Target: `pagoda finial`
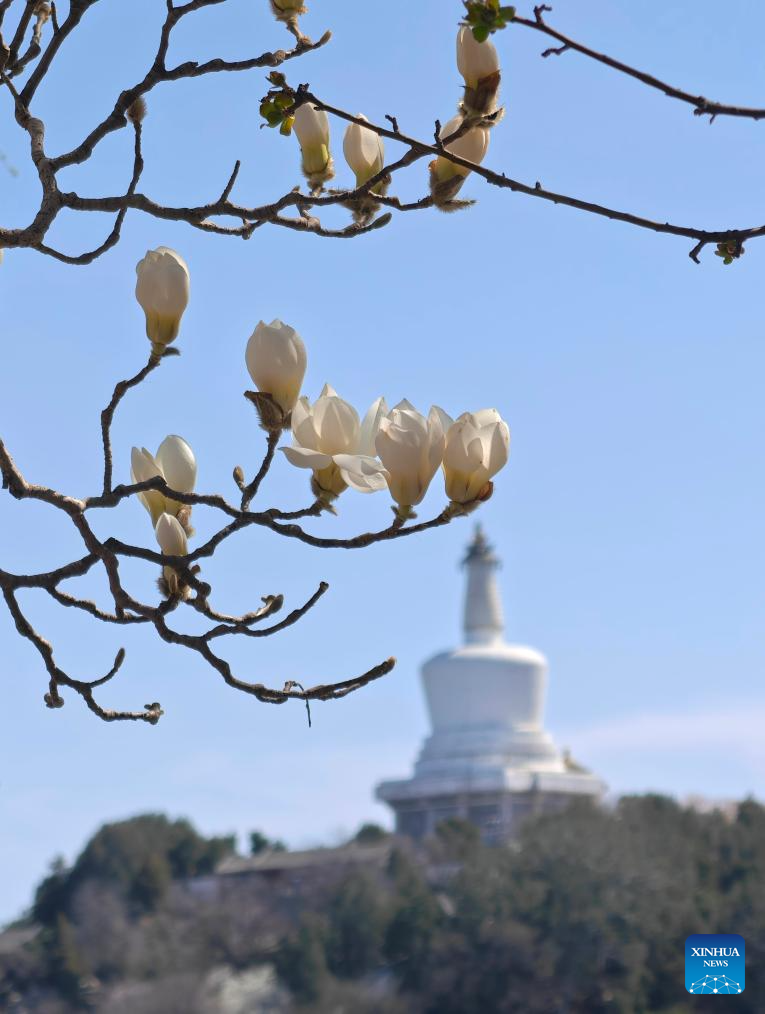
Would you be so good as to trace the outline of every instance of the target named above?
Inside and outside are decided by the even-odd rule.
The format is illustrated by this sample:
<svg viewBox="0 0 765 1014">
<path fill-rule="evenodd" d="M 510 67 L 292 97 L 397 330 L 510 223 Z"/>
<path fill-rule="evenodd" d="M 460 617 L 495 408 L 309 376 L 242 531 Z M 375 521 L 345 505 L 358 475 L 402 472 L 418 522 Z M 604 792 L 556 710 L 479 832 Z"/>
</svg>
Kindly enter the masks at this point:
<svg viewBox="0 0 765 1014">
<path fill-rule="evenodd" d="M 487 540 L 482 527 L 477 524 L 473 539 L 467 550 L 463 563 L 468 573 L 464 609 L 464 630 L 467 643 L 492 643 L 501 640 L 504 626 L 501 603 L 495 579 L 494 572 L 499 565 L 499 561 Z"/>
<path fill-rule="evenodd" d="M 499 564 L 493 553 L 493 548 L 489 543 L 487 539 L 482 525 L 478 522 L 475 526 L 473 539 L 467 549 L 466 555 L 463 560 L 463 565 L 476 561 L 482 561 Z"/>
</svg>

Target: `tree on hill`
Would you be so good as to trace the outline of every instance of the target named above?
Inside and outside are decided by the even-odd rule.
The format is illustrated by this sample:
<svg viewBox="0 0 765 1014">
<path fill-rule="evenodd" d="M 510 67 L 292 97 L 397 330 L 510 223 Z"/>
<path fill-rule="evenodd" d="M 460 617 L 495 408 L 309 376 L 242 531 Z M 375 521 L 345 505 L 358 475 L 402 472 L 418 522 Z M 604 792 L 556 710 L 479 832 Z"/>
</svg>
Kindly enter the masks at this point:
<svg viewBox="0 0 765 1014">
<path fill-rule="evenodd" d="M 185 820 L 172 821 L 162 814 L 148 814 L 103 826 L 87 843 L 69 870 L 59 865 L 38 887 L 33 907 L 34 918 L 45 925 L 53 925 L 59 914 L 68 912 L 73 897 L 81 885 L 94 882 L 106 884 L 140 909 L 152 909 L 172 881 L 211 872 L 219 860 L 236 849 L 234 836 L 205 839 Z"/>
</svg>

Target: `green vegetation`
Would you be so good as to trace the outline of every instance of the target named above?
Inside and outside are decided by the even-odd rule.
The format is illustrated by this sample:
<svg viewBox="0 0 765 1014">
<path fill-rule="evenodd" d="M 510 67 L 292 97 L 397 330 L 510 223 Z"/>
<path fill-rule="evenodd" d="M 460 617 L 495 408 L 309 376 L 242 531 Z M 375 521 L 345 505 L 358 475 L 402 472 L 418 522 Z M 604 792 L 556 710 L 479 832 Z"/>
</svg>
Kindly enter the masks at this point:
<svg viewBox="0 0 765 1014">
<path fill-rule="evenodd" d="M 213 894 L 191 890 L 188 880 L 210 872 L 219 858 L 234 847 L 231 839 L 203 839 L 188 824 L 150 815 L 100 829 L 69 871 L 60 862 L 38 890 L 32 916 L 43 929 L 15 954 L 0 953 L 0 1009 L 15 1010 L 8 997 L 20 998 L 18 1010 L 63 1013 L 84 1009 L 112 1014 L 116 985 L 142 983 L 141 1001 L 131 1000 L 130 1014 L 164 1011 L 168 995 L 183 996 L 187 1014 L 212 1014 L 221 1008 L 201 999 L 206 974 L 223 967 L 235 976 L 260 967 L 277 971 L 269 1010 L 393 1014 L 692 1014 L 709 1002 L 689 996 L 684 989 L 684 940 L 692 932 L 735 932 L 745 937 L 750 975 L 745 992 L 735 1000 L 737 1014 L 754 1014 L 765 1009 L 765 984 L 758 972 L 765 956 L 765 808 L 751 801 L 741 804 L 735 817 L 695 812 L 660 796 L 626 797 L 611 811 L 584 805 L 527 824 L 515 844 L 499 848 L 484 847 L 469 824 L 446 822 L 422 851 L 366 825 L 353 840 L 370 846 L 370 861 L 356 866 L 323 864 L 318 876 L 289 873 L 293 880 L 222 878 Z"/>
</svg>

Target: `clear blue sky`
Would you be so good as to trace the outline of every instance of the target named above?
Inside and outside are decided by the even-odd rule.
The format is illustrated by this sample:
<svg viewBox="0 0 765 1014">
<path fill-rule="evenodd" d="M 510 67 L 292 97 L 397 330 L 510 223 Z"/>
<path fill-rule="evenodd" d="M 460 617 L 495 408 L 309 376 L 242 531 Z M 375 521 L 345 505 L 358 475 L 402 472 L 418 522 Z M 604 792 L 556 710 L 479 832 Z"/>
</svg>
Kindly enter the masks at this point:
<svg viewBox="0 0 765 1014">
<path fill-rule="evenodd" d="M 201 488 L 232 493 L 232 465 L 256 466 L 262 439 L 245 400 L 244 344 L 256 321 L 279 316 L 302 332 L 310 354 L 305 390 L 314 398 L 325 380 L 363 409 L 380 393 L 426 408 L 433 400 L 452 413 L 494 404 L 512 424 L 513 454 L 481 519 L 506 563 L 501 576 L 511 638 L 542 648 L 551 661 L 548 719 L 552 732 L 619 791 L 648 789 L 733 796 L 760 792 L 765 768 L 763 469 L 765 422 L 762 282 L 765 241 L 727 269 L 709 250 L 695 267 L 686 241 L 660 237 L 472 182 L 464 190 L 480 203 L 461 215 L 411 214 L 365 239 L 334 242 L 263 227 L 248 243 L 222 239 L 130 214 L 119 247 L 88 268 L 70 268 L 28 252 L 8 251 L 0 273 L 3 368 L 0 372 L 0 424 L 24 475 L 78 495 L 96 490 L 101 469 L 98 416 L 116 380 L 137 371 L 148 353 L 140 310 L 133 299 L 134 265 L 149 246 L 173 245 L 191 265 L 192 297 L 178 345 L 184 350 L 123 404 L 114 429 L 117 478 L 127 480 L 130 445 L 156 446 L 168 432 L 182 433 L 198 453 Z M 197 659 L 138 630 L 103 628 L 32 595 L 24 603 L 68 670 L 88 678 L 104 672 L 120 643 L 129 651 L 121 676 L 103 692 L 104 704 L 128 708 L 159 699 L 167 712 L 158 727 L 100 724 L 70 694 L 61 712 L 44 708 L 45 674 L 0 609 L 0 921 L 19 912 L 54 854 L 72 856 L 101 822 L 153 809 L 190 817 L 206 833 L 262 829 L 295 845 L 330 840 L 365 819 L 388 820 L 371 795 L 376 780 L 407 773 L 427 726 L 416 670 L 426 656 L 457 641 L 462 583 L 457 565 L 472 524 L 463 522 L 426 536 L 355 553 L 318 551 L 257 531 L 230 542 L 206 570 L 222 610 L 250 609 L 267 593 L 283 592 L 292 606 L 325 578 L 332 590 L 301 625 L 275 639 L 228 646 L 240 675 L 274 684 L 342 679 L 394 653 L 400 662 L 393 675 L 342 702 L 316 706 L 310 732 L 302 705 L 270 707 L 236 695 Z M 525 181 L 665 219 L 714 227 L 754 225 L 763 219 L 764 124 L 720 119 L 711 126 L 684 107 L 571 53 L 542 61 L 543 40 L 525 29 L 499 35 L 506 119 L 493 133 L 487 163 Z M 289 66 L 287 73 L 330 101 L 378 120 L 391 112 L 408 132 L 431 137 L 434 117 L 449 118 L 459 93 L 452 44 L 461 5 L 437 0 L 379 6 L 315 0 L 304 26 L 313 36 L 333 27 L 332 46 Z M 235 197 L 255 204 L 298 183 L 296 142 L 258 128 L 263 71 L 170 85 L 149 97 L 142 190 L 162 201 L 196 203 L 218 195 L 236 157 L 244 162 Z M 595 46 L 709 97 L 752 104 L 765 103 L 764 9 L 750 0 L 721 8 L 707 0 L 655 6 L 580 1 L 557 3 L 552 23 Z M 157 0 L 102 0 L 64 51 L 39 98 L 51 153 L 75 143 L 143 69 L 165 5 Z M 188 19 L 176 43 L 176 58 L 249 55 L 287 44 L 263 2 L 233 0 Z M 42 506 L 0 496 L 0 561 L 7 569 L 44 569 L 79 553 L 65 520 Z M 4 223 L 25 224 L 38 196 L 4 93 L 1 148 L 21 172 L 15 179 L 0 164 L 0 212 Z M 129 176 L 129 134 L 106 140 L 91 164 L 62 178 L 62 186 L 93 194 L 123 191 Z M 389 523 L 388 500 L 345 494 L 339 516 L 314 524 L 325 534 L 350 534 Z M 279 459 L 263 491 L 263 506 L 307 503 L 306 476 Z M 110 225 L 103 216 L 61 218 L 49 239 L 74 252 L 100 241 Z M 146 513 L 135 502 L 99 519 L 100 530 L 152 544 Z M 395 186 L 403 196 L 421 197 L 426 167 L 418 165 Z M 124 567 L 136 591 L 151 596 L 154 567 Z M 442 505 L 437 481 L 421 512 L 434 515 Z M 217 519 L 195 511 L 201 538 Z"/>
</svg>

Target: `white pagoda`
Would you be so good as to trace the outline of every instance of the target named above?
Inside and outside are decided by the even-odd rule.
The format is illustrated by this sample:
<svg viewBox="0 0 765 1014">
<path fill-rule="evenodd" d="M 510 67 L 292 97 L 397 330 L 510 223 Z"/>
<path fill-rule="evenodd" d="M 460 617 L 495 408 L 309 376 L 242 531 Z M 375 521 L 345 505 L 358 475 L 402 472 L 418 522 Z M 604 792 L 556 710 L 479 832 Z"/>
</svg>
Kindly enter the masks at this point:
<svg viewBox="0 0 765 1014">
<path fill-rule="evenodd" d="M 502 607 L 495 578 L 498 561 L 479 527 L 465 557 L 467 580 L 464 608 L 464 646 L 433 656 L 422 668 L 422 679 L 432 730 L 422 747 L 411 779 L 381 782 L 375 795 L 394 809 L 397 832 L 419 839 L 431 833 L 439 821 L 455 816 L 476 823 L 486 841 L 501 841 L 513 836 L 526 816 L 563 808 L 575 797 L 601 798 L 605 784 L 558 749 L 542 724 L 548 671 L 546 659 L 537 649 L 505 643 Z"/>
</svg>

